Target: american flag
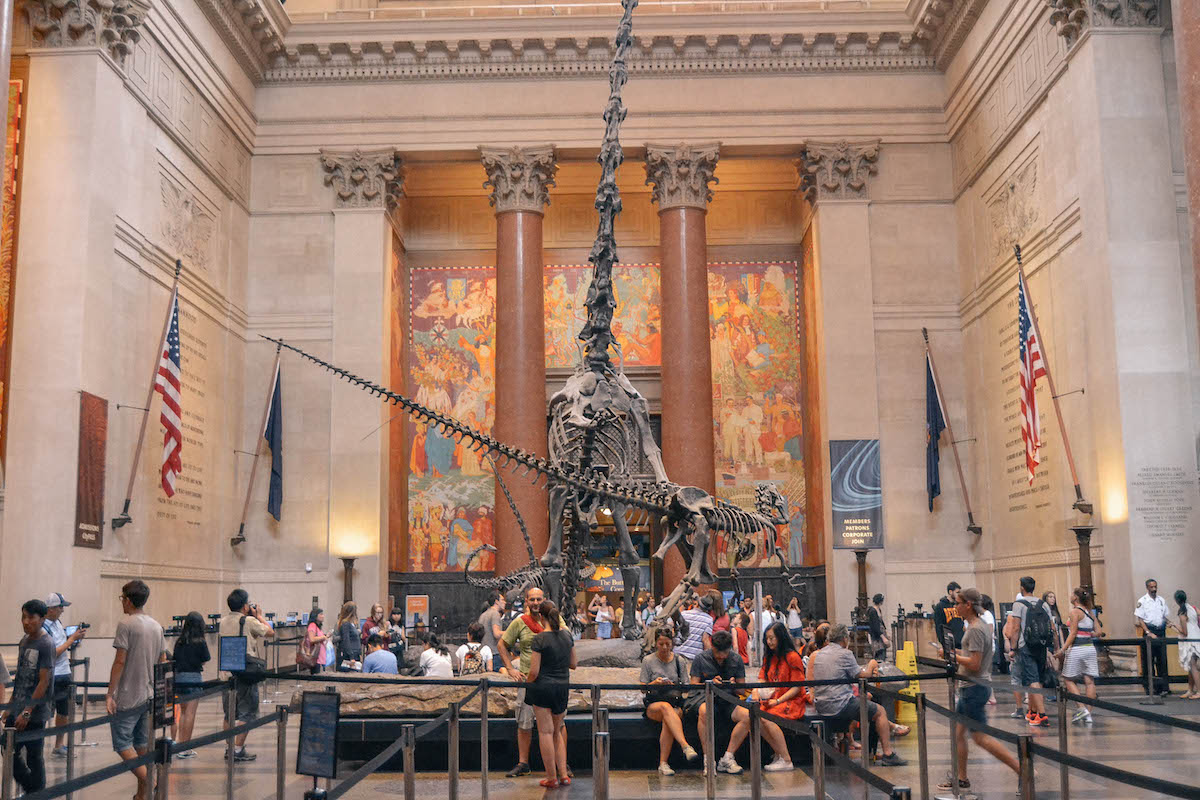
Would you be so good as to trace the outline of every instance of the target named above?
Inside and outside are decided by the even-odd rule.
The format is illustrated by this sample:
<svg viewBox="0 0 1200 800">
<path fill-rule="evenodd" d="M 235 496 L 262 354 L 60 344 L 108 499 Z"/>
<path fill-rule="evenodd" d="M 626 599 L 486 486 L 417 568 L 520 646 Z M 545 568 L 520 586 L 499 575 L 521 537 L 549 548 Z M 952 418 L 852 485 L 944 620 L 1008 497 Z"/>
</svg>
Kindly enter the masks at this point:
<svg viewBox="0 0 1200 800">
<path fill-rule="evenodd" d="M 1020 375 L 1020 397 L 1022 436 L 1025 446 L 1029 485 L 1033 484 L 1036 468 L 1039 463 L 1039 450 L 1042 444 L 1040 434 L 1040 421 L 1035 390 L 1037 379 L 1046 375 L 1045 363 L 1042 357 L 1031 314 L 1027 291 L 1023 274 L 1018 273 L 1018 304 Z"/>
<path fill-rule="evenodd" d="M 155 390 L 163 399 L 160 421 L 165 429 L 161 468 L 161 485 L 168 498 L 175 494 L 175 478 L 182 470 L 181 453 L 181 388 L 180 341 L 178 315 L 178 290 L 172 293 L 171 307 L 169 311 L 170 322 L 162 350 L 155 381 Z"/>
</svg>

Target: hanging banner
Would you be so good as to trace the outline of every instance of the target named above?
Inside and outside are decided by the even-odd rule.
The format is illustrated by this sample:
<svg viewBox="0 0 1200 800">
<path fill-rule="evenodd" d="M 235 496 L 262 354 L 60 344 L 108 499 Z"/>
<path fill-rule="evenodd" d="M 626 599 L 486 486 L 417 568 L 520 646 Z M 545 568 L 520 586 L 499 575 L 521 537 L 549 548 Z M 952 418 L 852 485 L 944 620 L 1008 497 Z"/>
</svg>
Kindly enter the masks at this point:
<svg viewBox="0 0 1200 800">
<path fill-rule="evenodd" d="M 105 466 L 107 431 L 107 400 L 82 391 L 80 399 L 78 465 L 77 470 L 77 505 L 74 542 L 75 546 L 101 549 L 103 545 Z"/>
<path fill-rule="evenodd" d="M 880 446 L 879 439 L 866 440 L 830 440 L 830 487 L 832 510 L 833 548 L 857 550 L 884 548 L 883 527 Z"/>
</svg>

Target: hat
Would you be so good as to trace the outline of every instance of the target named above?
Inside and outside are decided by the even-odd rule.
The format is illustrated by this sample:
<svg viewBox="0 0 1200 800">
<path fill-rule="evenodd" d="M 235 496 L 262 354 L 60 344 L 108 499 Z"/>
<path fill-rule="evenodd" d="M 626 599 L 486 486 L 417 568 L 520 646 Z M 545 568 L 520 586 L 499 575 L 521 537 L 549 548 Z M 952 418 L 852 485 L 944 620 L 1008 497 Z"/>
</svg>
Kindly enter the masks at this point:
<svg viewBox="0 0 1200 800">
<path fill-rule="evenodd" d="M 69 606 L 72 604 L 60 593 L 50 593 L 46 600 L 46 605 L 48 608 Z"/>
</svg>

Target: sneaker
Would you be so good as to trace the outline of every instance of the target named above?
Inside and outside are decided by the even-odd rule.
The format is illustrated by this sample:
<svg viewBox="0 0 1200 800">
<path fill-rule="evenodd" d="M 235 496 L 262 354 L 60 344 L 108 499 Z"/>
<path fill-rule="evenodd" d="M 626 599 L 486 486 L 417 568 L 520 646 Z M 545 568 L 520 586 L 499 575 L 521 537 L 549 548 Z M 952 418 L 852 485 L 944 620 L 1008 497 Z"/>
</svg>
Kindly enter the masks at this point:
<svg viewBox="0 0 1200 800">
<path fill-rule="evenodd" d="M 67 755 L 67 748 L 64 744 L 63 746 L 55 747 L 51 752 L 54 757 L 65 758 Z"/>
<path fill-rule="evenodd" d="M 1032 726 L 1041 727 L 1048 726 L 1048 717 L 1045 715 L 1032 715 L 1027 718 L 1027 723 Z"/>
<path fill-rule="evenodd" d="M 880 766 L 905 766 L 908 762 L 904 759 L 900 757 L 897 753 L 893 752 L 894 753 L 882 755 L 875 763 Z"/>
<path fill-rule="evenodd" d="M 1018 719 L 1026 718 L 1027 716 L 1025 711 L 1022 707 L 1018 707 L 1013 710 L 1008 717 Z"/>
<path fill-rule="evenodd" d="M 937 789 L 941 791 L 949 791 L 953 790 L 952 777 L 948 774 L 942 782 L 938 784 Z M 969 779 L 958 779 L 958 789 L 963 790 L 972 788 Z"/>
<path fill-rule="evenodd" d="M 176 754 L 174 757 L 182 759 L 192 759 L 197 757 L 196 751 L 192 750 L 187 750 Z"/>
<path fill-rule="evenodd" d="M 1090 715 L 1088 711 L 1084 709 L 1078 709 L 1072 717 L 1071 720 L 1072 723 L 1078 723 Z"/>
<path fill-rule="evenodd" d="M 234 761 L 242 763 L 256 761 L 257 755 L 244 749 L 239 751 L 235 751 L 234 757 Z"/>
<path fill-rule="evenodd" d="M 785 760 L 780 756 L 776 756 L 774 760 L 765 766 L 763 769 L 768 772 L 775 772 L 792 771 L 794 767 L 793 763 L 789 760 Z"/>
<path fill-rule="evenodd" d="M 742 773 L 743 769 L 736 761 L 734 757 L 727 754 L 722 756 L 716 765 L 716 771 L 733 775 Z"/>
<path fill-rule="evenodd" d="M 658 770 L 661 775 L 668 777 L 675 775 L 675 771 L 665 762 L 659 764 Z"/>
<path fill-rule="evenodd" d="M 506 777 L 513 778 L 531 774 L 531 769 L 529 764 L 525 762 L 518 762 L 511 770 L 506 773 Z"/>
<path fill-rule="evenodd" d="M 700 757 L 700 753 L 689 745 L 683 749 L 683 753 L 686 759 L 690 762 L 694 761 Z"/>
</svg>

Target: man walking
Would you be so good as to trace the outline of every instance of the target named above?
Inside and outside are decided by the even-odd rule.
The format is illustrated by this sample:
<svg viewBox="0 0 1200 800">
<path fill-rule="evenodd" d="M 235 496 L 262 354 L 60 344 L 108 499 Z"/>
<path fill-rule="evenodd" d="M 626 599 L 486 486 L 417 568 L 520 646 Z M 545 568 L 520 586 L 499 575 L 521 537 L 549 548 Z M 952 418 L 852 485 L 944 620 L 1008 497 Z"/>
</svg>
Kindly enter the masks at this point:
<svg viewBox="0 0 1200 800">
<path fill-rule="evenodd" d="M 142 580 L 131 580 L 122 587 L 120 600 L 124 616 L 117 626 L 113 642 L 115 652 L 106 699 L 107 712 L 111 715 L 135 709 L 151 699 L 153 691 L 153 664 L 166 660 L 165 640 L 162 627 L 143 610 L 150 593 L 147 585 Z M 130 761 L 148 753 L 150 721 L 148 713 L 144 711 L 119 717 L 110 722 L 113 749 L 124 761 Z M 144 765 L 132 769 L 138 784 L 133 800 L 147 800 L 147 769 Z"/>
<path fill-rule="evenodd" d="M 1162 695 L 1170 694 L 1168 677 L 1166 645 L 1159 640 L 1165 638 L 1167 626 L 1178 629 L 1170 620 L 1168 607 L 1164 598 L 1157 594 L 1157 581 L 1152 578 L 1145 581 L 1147 593 L 1140 598 L 1135 609 L 1135 625 L 1139 627 L 1150 640 L 1149 654 L 1142 648 L 1143 675 L 1148 677 L 1153 669 L 1154 683 L 1154 693 Z"/>
<path fill-rule="evenodd" d="M 19 644 L 17 667 L 10 707 L 4 713 L 3 728 L 15 727 L 17 731 L 35 731 L 44 728 L 49 716 L 49 701 L 53 691 L 53 679 L 54 647 L 42 627 L 47 611 L 45 604 L 35 599 L 23 604 L 21 610 L 21 625 L 25 634 Z M 43 755 L 43 739 L 39 738 L 15 744 L 13 756 L 13 777 L 27 795 L 45 788 L 45 769 Z"/>
<path fill-rule="evenodd" d="M 489 604 L 477 620 L 483 629 L 482 640 L 483 645 L 489 648 L 492 655 L 491 671 L 499 672 L 502 662 L 499 652 L 498 642 L 505 632 L 501 622 L 505 608 L 505 597 L 500 591 L 493 591 L 489 597 Z"/>
<path fill-rule="evenodd" d="M 227 599 L 227 605 L 230 610 L 219 622 L 219 637 L 246 637 L 246 659 L 254 658 L 261 659 L 265 668 L 265 639 L 274 637 L 275 633 L 258 606 L 250 603 L 248 592 L 240 588 L 231 592 Z M 258 717 L 259 699 L 258 682 L 241 675 L 234 675 L 234 724 L 252 721 Z M 246 751 L 245 744 L 248 733 L 243 733 L 234 738 L 235 747 L 233 757 L 235 762 L 247 762 L 255 760 L 257 755 Z M 223 694 L 223 706 L 227 722 L 229 695 Z M 225 728 L 231 727 L 226 721 Z"/>
<path fill-rule="evenodd" d="M 70 662 L 70 651 L 79 640 L 83 638 L 86 632 L 82 625 L 68 636 L 60 620 L 65 608 L 72 604 L 59 593 L 50 593 L 46 601 L 47 613 L 43 627 L 55 648 L 54 683 L 53 703 L 55 710 L 55 727 L 65 726 L 68 722 L 73 690 Z M 60 733 L 56 737 L 55 747 L 51 753 L 57 757 L 65 757 L 67 753 L 66 736 Z"/>
<path fill-rule="evenodd" d="M 810 655 L 807 678 L 814 681 L 833 680 L 855 680 L 877 676 L 879 663 L 872 658 L 865 667 L 860 667 L 853 654 L 848 650 L 849 632 L 845 624 L 836 624 L 830 629 L 827 646 Z M 859 700 L 849 684 L 814 685 L 814 708 L 818 715 L 840 718 L 859 719 L 861 713 Z M 883 707 L 868 700 L 868 716 L 872 721 L 879 739 L 883 755 L 877 763 L 882 766 L 903 766 L 908 762 L 893 751 L 890 740 L 891 726 Z M 868 744 L 864 738 L 864 748 Z"/>
<path fill-rule="evenodd" d="M 935 628 L 936 644 L 940 647 L 944 647 L 946 630 L 950 630 L 954 636 L 954 645 L 956 649 L 961 643 L 965 628 L 963 621 L 957 614 L 957 594 L 961 587 L 957 582 L 952 581 L 947 584 L 946 595 L 939 600 L 934 609 L 933 616 Z"/>
<path fill-rule="evenodd" d="M 991 691 L 986 683 L 990 677 L 994 644 L 993 633 L 980 617 L 983 610 L 982 596 L 977 589 L 970 588 L 959 591 L 956 611 L 967 623 L 960 651 L 954 653 L 960 676 L 971 679 L 961 682 L 956 712 L 984 725 L 988 722 L 986 708 Z M 953 725 L 957 742 L 957 764 L 952 766 L 953 772 L 937 789 L 942 790 L 953 790 L 952 782 L 957 776 L 958 790 L 970 790 L 971 784 L 967 774 L 968 752 L 966 725 Z M 979 731 L 971 731 L 971 739 L 1019 775 L 1019 762 L 999 741 Z"/>
<path fill-rule="evenodd" d="M 1006 623 L 1004 633 L 1009 646 L 1009 658 L 1013 663 L 1014 674 L 1021 687 L 1039 689 L 1046 684 L 1048 670 L 1047 659 L 1055 644 L 1054 625 L 1047 606 L 1042 600 L 1031 597 L 1037 585 L 1032 577 L 1027 576 L 1020 579 L 1022 598 L 1015 603 Z M 1044 707 L 1044 700 L 1040 692 L 1031 690 L 1028 694 L 1029 711 L 1025 716 L 1026 721 L 1032 726 L 1047 726 L 1048 722 Z"/>
</svg>

